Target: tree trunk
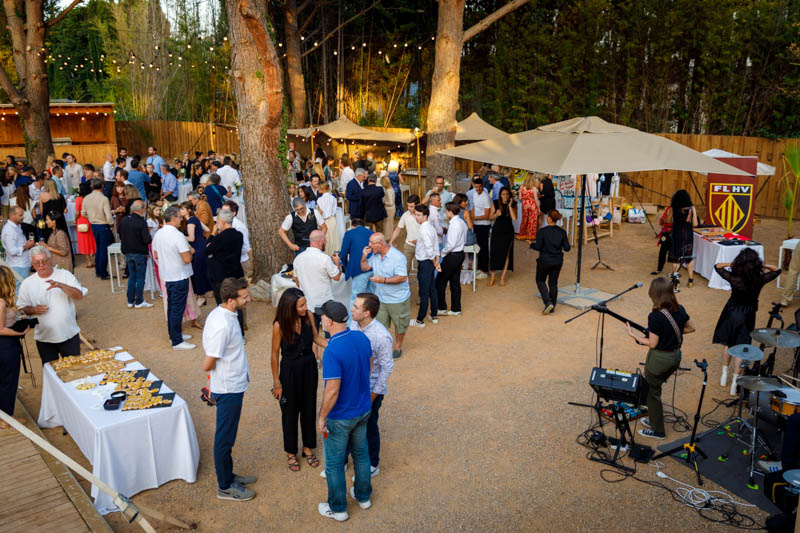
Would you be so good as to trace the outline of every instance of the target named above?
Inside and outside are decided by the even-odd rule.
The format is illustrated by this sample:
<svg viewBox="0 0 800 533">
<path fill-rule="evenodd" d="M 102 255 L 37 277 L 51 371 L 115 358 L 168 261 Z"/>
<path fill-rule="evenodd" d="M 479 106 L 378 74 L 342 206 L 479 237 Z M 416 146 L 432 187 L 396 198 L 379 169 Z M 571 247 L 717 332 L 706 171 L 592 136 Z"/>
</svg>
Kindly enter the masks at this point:
<svg viewBox="0 0 800 533">
<path fill-rule="evenodd" d="M 460 65 L 463 41 L 463 22 L 464 0 L 439 0 L 438 23 L 435 47 L 435 59 L 431 97 L 428 110 L 426 163 L 427 171 L 427 182 L 432 182 L 434 177 L 440 175 L 449 181 L 454 178 L 455 169 L 454 158 L 437 154 L 437 152 L 454 146 L 456 129 L 456 112 L 458 108 L 460 77 Z"/>
<path fill-rule="evenodd" d="M 292 107 L 291 124 L 293 128 L 301 128 L 307 126 L 306 99 L 305 84 L 301 61 L 300 44 L 298 28 L 297 5 L 296 0 L 287 0 L 285 14 L 287 67 Z"/>
<path fill-rule="evenodd" d="M 7 93 L 19 116 L 24 132 L 27 163 L 38 173 L 44 170 L 48 155 L 54 155 L 49 122 L 49 83 L 46 69 L 44 48 L 46 28 L 62 19 L 74 5 L 65 10 L 49 24 L 44 22 L 43 2 L 31 0 L 5 0 L 3 2 L 12 44 L 12 53 L 19 80 L 19 88 L 14 86 L 4 70 L 0 74 L 0 86 Z"/>
<path fill-rule="evenodd" d="M 278 57 L 266 28 L 267 18 L 265 3 L 251 0 L 226 0 L 231 46 L 231 69 L 238 114 L 237 118 L 247 219 L 250 232 L 254 265 L 254 278 L 268 280 L 283 264 L 291 261 L 290 252 L 279 236 L 278 228 L 288 210 L 289 198 L 284 182 L 285 172 L 278 158 L 283 95 Z"/>
</svg>

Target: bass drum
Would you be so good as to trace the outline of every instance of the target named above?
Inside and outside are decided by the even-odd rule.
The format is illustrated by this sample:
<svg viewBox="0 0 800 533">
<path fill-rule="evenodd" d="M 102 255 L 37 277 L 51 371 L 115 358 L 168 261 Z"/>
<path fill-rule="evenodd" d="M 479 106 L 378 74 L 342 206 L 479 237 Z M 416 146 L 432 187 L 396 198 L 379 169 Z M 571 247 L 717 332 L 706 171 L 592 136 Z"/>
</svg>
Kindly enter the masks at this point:
<svg viewBox="0 0 800 533">
<path fill-rule="evenodd" d="M 778 390 L 785 395 L 785 398 L 778 397 L 775 393 L 772 393 L 770 397 L 770 406 L 773 411 L 779 415 L 788 416 L 798 413 L 800 413 L 800 391 L 790 387 L 784 387 Z"/>
</svg>

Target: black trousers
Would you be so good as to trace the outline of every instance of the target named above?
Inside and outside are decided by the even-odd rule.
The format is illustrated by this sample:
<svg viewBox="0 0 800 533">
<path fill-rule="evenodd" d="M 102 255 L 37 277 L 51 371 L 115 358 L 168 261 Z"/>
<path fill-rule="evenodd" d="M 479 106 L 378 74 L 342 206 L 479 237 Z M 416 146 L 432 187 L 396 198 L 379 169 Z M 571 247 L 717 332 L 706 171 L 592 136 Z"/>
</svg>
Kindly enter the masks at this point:
<svg viewBox="0 0 800 533">
<path fill-rule="evenodd" d="M 662 271 L 664 267 L 669 253 L 672 246 L 672 240 L 671 235 L 668 233 L 660 236 L 659 251 L 657 269 L 658 273 Z"/>
<path fill-rule="evenodd" d="M 0 410 L 9 415 L 13 416 L 20 372 L 21 356 L 20 337 L 13 336 L 0 336 Z"/>
<path fill-rule="evenodd" d="M 80 341 L 79 334 L 74 335 L 76 336 L 59 343 L 51 343 L 36 341 L 37 349 L 43 364 L 57 360 L 59 356 L 63 357 L 76 355 L 80 355 Z"/>
<path fill-rule="evenodd" d="M 480 250 L 477 259 L 477 269 L 485 273 L 489 271 L 489 235 L 491 226 L 487 225 L 482 225 L 474 224 L 474 231 L 476 235 L 478 245 Z"/>
<path fill-rule="evenodd" d="M 214 298 L 218 306 L 222 303 L 220 292 L 222 282 L 212 281 L 211 284 Z M 239 323 L 242 334 L 244 335 L 244 323 L 243 312 L 241 309 L 237 309 L 237 319 Z"/>
<path fill-rule="evenodd" d="M 536 280 L 537 286 L 545 306 L 557 304 L 558 290 L 558 279 L 562 265 L 561 263 L 555 264 L 548 264 L 537 261 Z"/>
<path fill-rule="evenodd" d="M 281 404 L 284 445 L 284 450 L 289 454 L 297 454 L 298 448 L 298 416 L 302 435 L 303 446 L 312 449 L 316 448 L 316 414 L 318 375 L 318 370 L 316 359 L 312 356 L 305 356 L 298 360 L 281 359 L 279 377 L 282 387 L 282 393 L 286 400 L 286 404 Z"/>
<path fill-rule="evenodd" d="M 461 294 L 460 275 L 465 253 L 462 251 L 448 253 L 443 260 L 441 264 L 441 272 L 436 276 L 435 283 L 439 310 L 447 310 L 447 306 L 445 296 L 447 284 L 449 283 L 451 294 L 451 310 L 457 312 L 461 312 Z"/>
</svg>

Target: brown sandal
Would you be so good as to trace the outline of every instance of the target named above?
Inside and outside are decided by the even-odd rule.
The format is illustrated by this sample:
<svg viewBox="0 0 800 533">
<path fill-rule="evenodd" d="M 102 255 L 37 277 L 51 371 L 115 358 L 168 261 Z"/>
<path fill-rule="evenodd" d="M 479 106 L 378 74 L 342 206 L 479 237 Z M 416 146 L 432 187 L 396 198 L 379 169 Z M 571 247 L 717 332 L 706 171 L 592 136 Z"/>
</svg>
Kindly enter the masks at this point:
<svg viewBox="0 0 800 533">
<path fill-rule="evenodd" d="M 298 461 L 297 460 L 296 456 L 289 456 L 288 459 L 288 467 L 290 471 L 294 472 L 298 472 L 300 469 L 300 465 Z"/>
<path fill-rule="evenodd" d="M 317 456 L 312 453 L 312 454 L 308 455 L 307 456 L 305 452 L 302 452 L 302 457 L 306 458 L 307 462 L 310 467 L 316 468 L 319 466 L 320 462 Z"/>
</svg>

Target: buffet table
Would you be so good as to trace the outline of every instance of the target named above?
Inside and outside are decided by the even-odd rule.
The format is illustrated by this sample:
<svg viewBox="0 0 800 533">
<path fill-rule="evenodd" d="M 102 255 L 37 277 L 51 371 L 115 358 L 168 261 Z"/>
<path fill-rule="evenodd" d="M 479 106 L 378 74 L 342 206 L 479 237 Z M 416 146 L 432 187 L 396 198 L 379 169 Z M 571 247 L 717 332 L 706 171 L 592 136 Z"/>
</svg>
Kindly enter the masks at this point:
<svg viewBox="0 0 800 533">
<path fill-rule="evenodd" d="M 711 288 L 723 290 L 730 290 L 730 284 L 715 272 L 714 266 L 719 263 L 731 263 L 744 248 L 750 248 L 757 252 L 763 262 L 764 254 L 763 245 L 724 245 L 706 239 L 697 233 L 694 233 L 693 241 L 695 260 L 695 271 L 710 281 L 707 285 Z"/>
<path fill-rule="evenodd" d="M 141 410 L 104 410 L 103 403 L 113 389 L 113 384 L 86 390 L 77 390 L 76 386 L 81 380 L 63 383 L 49 363 L 43 367 L 42 397 L 38 425 L 44 428 L 63 426 L 92 465 L 93 474 L 125 496 L 130 497 L 141 491 L 154 488 L 174 479 L 182 479 L 191 483 L 195 482 L 199 459 L 199 447 L 193 422 L 186 402 L 176 393 L 170 406 Z M 116 511 L 112 498 L 93 486 L 91 493 L 96 508 L 102 515 Z M 134 359 L 128 352 L 118 351 L 114 358 L 121 361 Z M 137 370 L 145 368 L 138 360 L 126 365 L 125 370 Z M 87 381 L 98 383 L 103 378 L 103 373 L 90 377 Z M 162 383 L 160 393 L 170 393 L 170 389 Z M 154 381 L 158 379 L 151 372 L 147 378 Z"/>
</svg>

